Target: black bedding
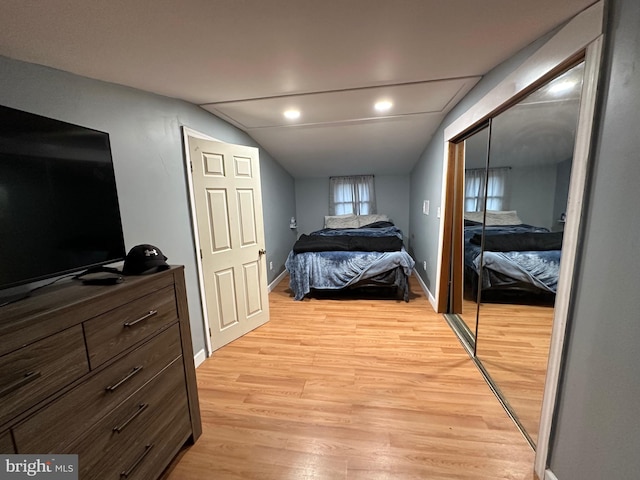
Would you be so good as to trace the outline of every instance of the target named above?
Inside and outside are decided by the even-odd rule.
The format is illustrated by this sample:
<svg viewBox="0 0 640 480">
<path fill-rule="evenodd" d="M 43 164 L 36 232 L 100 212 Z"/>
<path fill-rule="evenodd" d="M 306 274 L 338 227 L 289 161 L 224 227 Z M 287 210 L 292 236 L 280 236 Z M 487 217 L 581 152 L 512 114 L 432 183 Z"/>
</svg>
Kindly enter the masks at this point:
<svg viewBox="0 0 640 480">
<path fill-rule="evenodd" d="M 293 253 L 332 251 L 392 252 L 393 251 L 400 251 L 402 248 L 402 240 L 396 236 L 383 236 L 379 237 L 363 236 L 337 236 L 309 235 L 303 234 L 294 244 L 293 249 Z"/>
<path fill-rule="evenodd" d="M 490 232 L 486 232 L 484 243 L 484 247 L 485 251 L 507 252 L 508 251 L 537 251 L 560 250 L 562 246 L 563 232 L 529 232 L 507 233 L 493 234 Z M 482 233 L 476 233 L 469 239 L 470 243 L 481 246 L 482 238 Z"/>
</svg>

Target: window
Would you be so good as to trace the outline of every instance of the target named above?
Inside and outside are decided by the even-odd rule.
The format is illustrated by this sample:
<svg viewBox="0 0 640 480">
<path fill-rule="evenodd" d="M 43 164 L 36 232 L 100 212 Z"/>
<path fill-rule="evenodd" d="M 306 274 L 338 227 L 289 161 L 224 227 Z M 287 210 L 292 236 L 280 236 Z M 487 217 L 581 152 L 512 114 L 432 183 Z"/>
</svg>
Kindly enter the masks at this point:
<svg viewBox="0 0 640 480">
<path fill-rule="evenodd" d="M 488 171 L 488 177 L 486 210 L 503 210 L 505 205 L 505 195 L 507 176 L 509 168 L 490 168 Z M 469 169 L 465 171 L 465 212 L 474 212 L 483 210 L 482 200 L 483 196 L 483 188 L 485 176 L 485 169 Z"/>
<path fill-rule="evenodd" d="M 330 177 L 330 215 L 354 214 L 359 215 L 364 215 L 377 213 L 376 209 L 374 183 L 374 175 Z"/>
</svg>

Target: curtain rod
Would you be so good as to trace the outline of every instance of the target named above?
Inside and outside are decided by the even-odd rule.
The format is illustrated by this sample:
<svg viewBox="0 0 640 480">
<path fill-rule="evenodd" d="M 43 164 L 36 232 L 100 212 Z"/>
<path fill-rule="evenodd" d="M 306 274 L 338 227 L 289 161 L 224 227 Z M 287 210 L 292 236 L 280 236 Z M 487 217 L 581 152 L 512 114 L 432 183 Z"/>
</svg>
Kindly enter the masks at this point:
<svg viewBox="0 0 640 480">
<path fill-rule="evenodd" d="M 344 178 L 362 176 L 371 177 L 375 177 L 375 175 L 371 174 L 358 174 L 356 175 L 349 175 L 335 176 L 331 176 L 329 177 L 330 179 L 335 178 Z"/>
<path fill-rule="evenodd" d="M 513 168 L 510 166 L 506 166 L 504 167 L 489 167 L 488 170 L 493 170 L 505 169 L 509 170 Z M 465 169 L 465 171 L 475 171 L 475 170 L 479 171 L 483 171 L 487 170 L 485 167 L 481 167 L 483 168 L 473 168 Z"/>
</svg>

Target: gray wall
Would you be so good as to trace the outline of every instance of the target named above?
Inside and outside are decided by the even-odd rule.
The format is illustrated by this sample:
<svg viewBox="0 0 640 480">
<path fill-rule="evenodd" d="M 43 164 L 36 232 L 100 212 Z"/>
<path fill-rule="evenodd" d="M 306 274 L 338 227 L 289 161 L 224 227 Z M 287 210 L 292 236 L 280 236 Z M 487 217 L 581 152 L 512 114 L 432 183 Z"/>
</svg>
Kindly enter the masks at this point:
<svg viewBox="0 0 640 480">
<path fill-rule="evenodd" d="M 295 178 L 295 187 L 297 231 L 298 234 L 307 234 L 323 227 L 324 216 L 329 214 L 329 177 L 323 177 L 321 178 L 309 177 L 307 178 Z"/>
<path fill-rule="evenodd" d="M 640 477 L 640 377 L 637 364 L 640 338 L 639 252 L 640 248 L 640 170 L 638 126 L 640 122 L 640 36 L 637 29 L 640 24 L 640 3 L 636 0 L 612 0 L 608 2 L 609 13 L 605 37 L 605 82 L 601 91 L 601 115 L 598 123 L 587 203 L 573 306 L 569 321 L 565 359 L 551 453 L 551 468 L 559 480 L 625 480 Z"/>
<path fill-rule="evenodd" d="M 296 231 L 290 229 L 290 219 L 296 215 L 296 208 L 295 185 L 293 177 L 287 172 L 270 156 L 264 150 L 260 148 L 261 179 L 266 250 L 267 270 L 267 279 L 269 283 L 273 282 L 279 274 L 285 270 L 284 263 L 297 237 Z"/>
<path fill-rule="evenodd" d="M 516 210 L 520 219 L 526 224 L 544 227 L 551 229 L 554 223 L 553 212 L 555 198 L 557 170 L 555 165 L 543 165 L 532 167 L 513 167 L 509 172 L 509 188 L 510 192 L 508 208 L 504 210 Z"/>
<path fill-rule="evenodd" d="M 563 213 L 566 214 L 570 182 L 570 178 L 572 163 L 572 159 L 568 159 L 558 164 L 557 166 L 556 187 L 554 199 L 554 211 L 553 215 L 554 223 L 551 229 L 555 231 L 559 231 L 564 230 L 564 224 L 559 222 L 558 221 Z"/>
<path fill-rule="evenodd" d="M 302 234 L 323 228 L 324 216 L 329 215 L 329 177 L 309 177 L 307 178 L 299 178 L 295 180 L 296 216 L 298 226 L 297 233 Z M 405 236 L 409 236 L 409 214 L 408 210 L 410 181 L 408 175 L 375 175 L 376 200 L 378 213 L 388 215 L 393 222 L 402 230 Z"/>
<path fill-rule="evenodd" d="M 0 104 L 104 131 L 110 135 L 126 248 L 142 243 L 157 245 L 169 259 L 169 263 L 185 265 L 187 290 L 195 352 L 201 350 L 205 345 L 202 315 L 197 278 L 180 127 L 186 126 L 229 143 L 257 146 L 251 138 L 234 127 L 192 104 L 31 64 L 0 57 Z M 268 272 L 270 281 L 282 270 L 286 256 L 295 239 L 289 229 L 288 219 L 295 214 L 294 180 L 261 148 L 260 153 L 266 246 L 269 261 L 274 262 L 274 270 Z"/>
</svg>

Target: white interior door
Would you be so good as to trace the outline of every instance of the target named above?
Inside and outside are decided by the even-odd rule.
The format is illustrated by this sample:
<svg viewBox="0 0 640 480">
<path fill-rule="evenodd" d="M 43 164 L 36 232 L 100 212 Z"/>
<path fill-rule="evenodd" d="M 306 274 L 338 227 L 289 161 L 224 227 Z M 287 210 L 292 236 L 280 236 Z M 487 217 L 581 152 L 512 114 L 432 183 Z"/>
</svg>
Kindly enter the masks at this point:
<svg viewBox="0 0 640 480">
<path fill-rule="evenodd" d="M 203 288 L 206 314 L 210 326 L 211 348 L 215 350 L 268 321 L 269 317 L 266 265 L 258 148 L 230 144 L 188 136 L 187 140 L 191 165 L 192 188 L 198 240 L 200 251 Z"/>
</svg>

